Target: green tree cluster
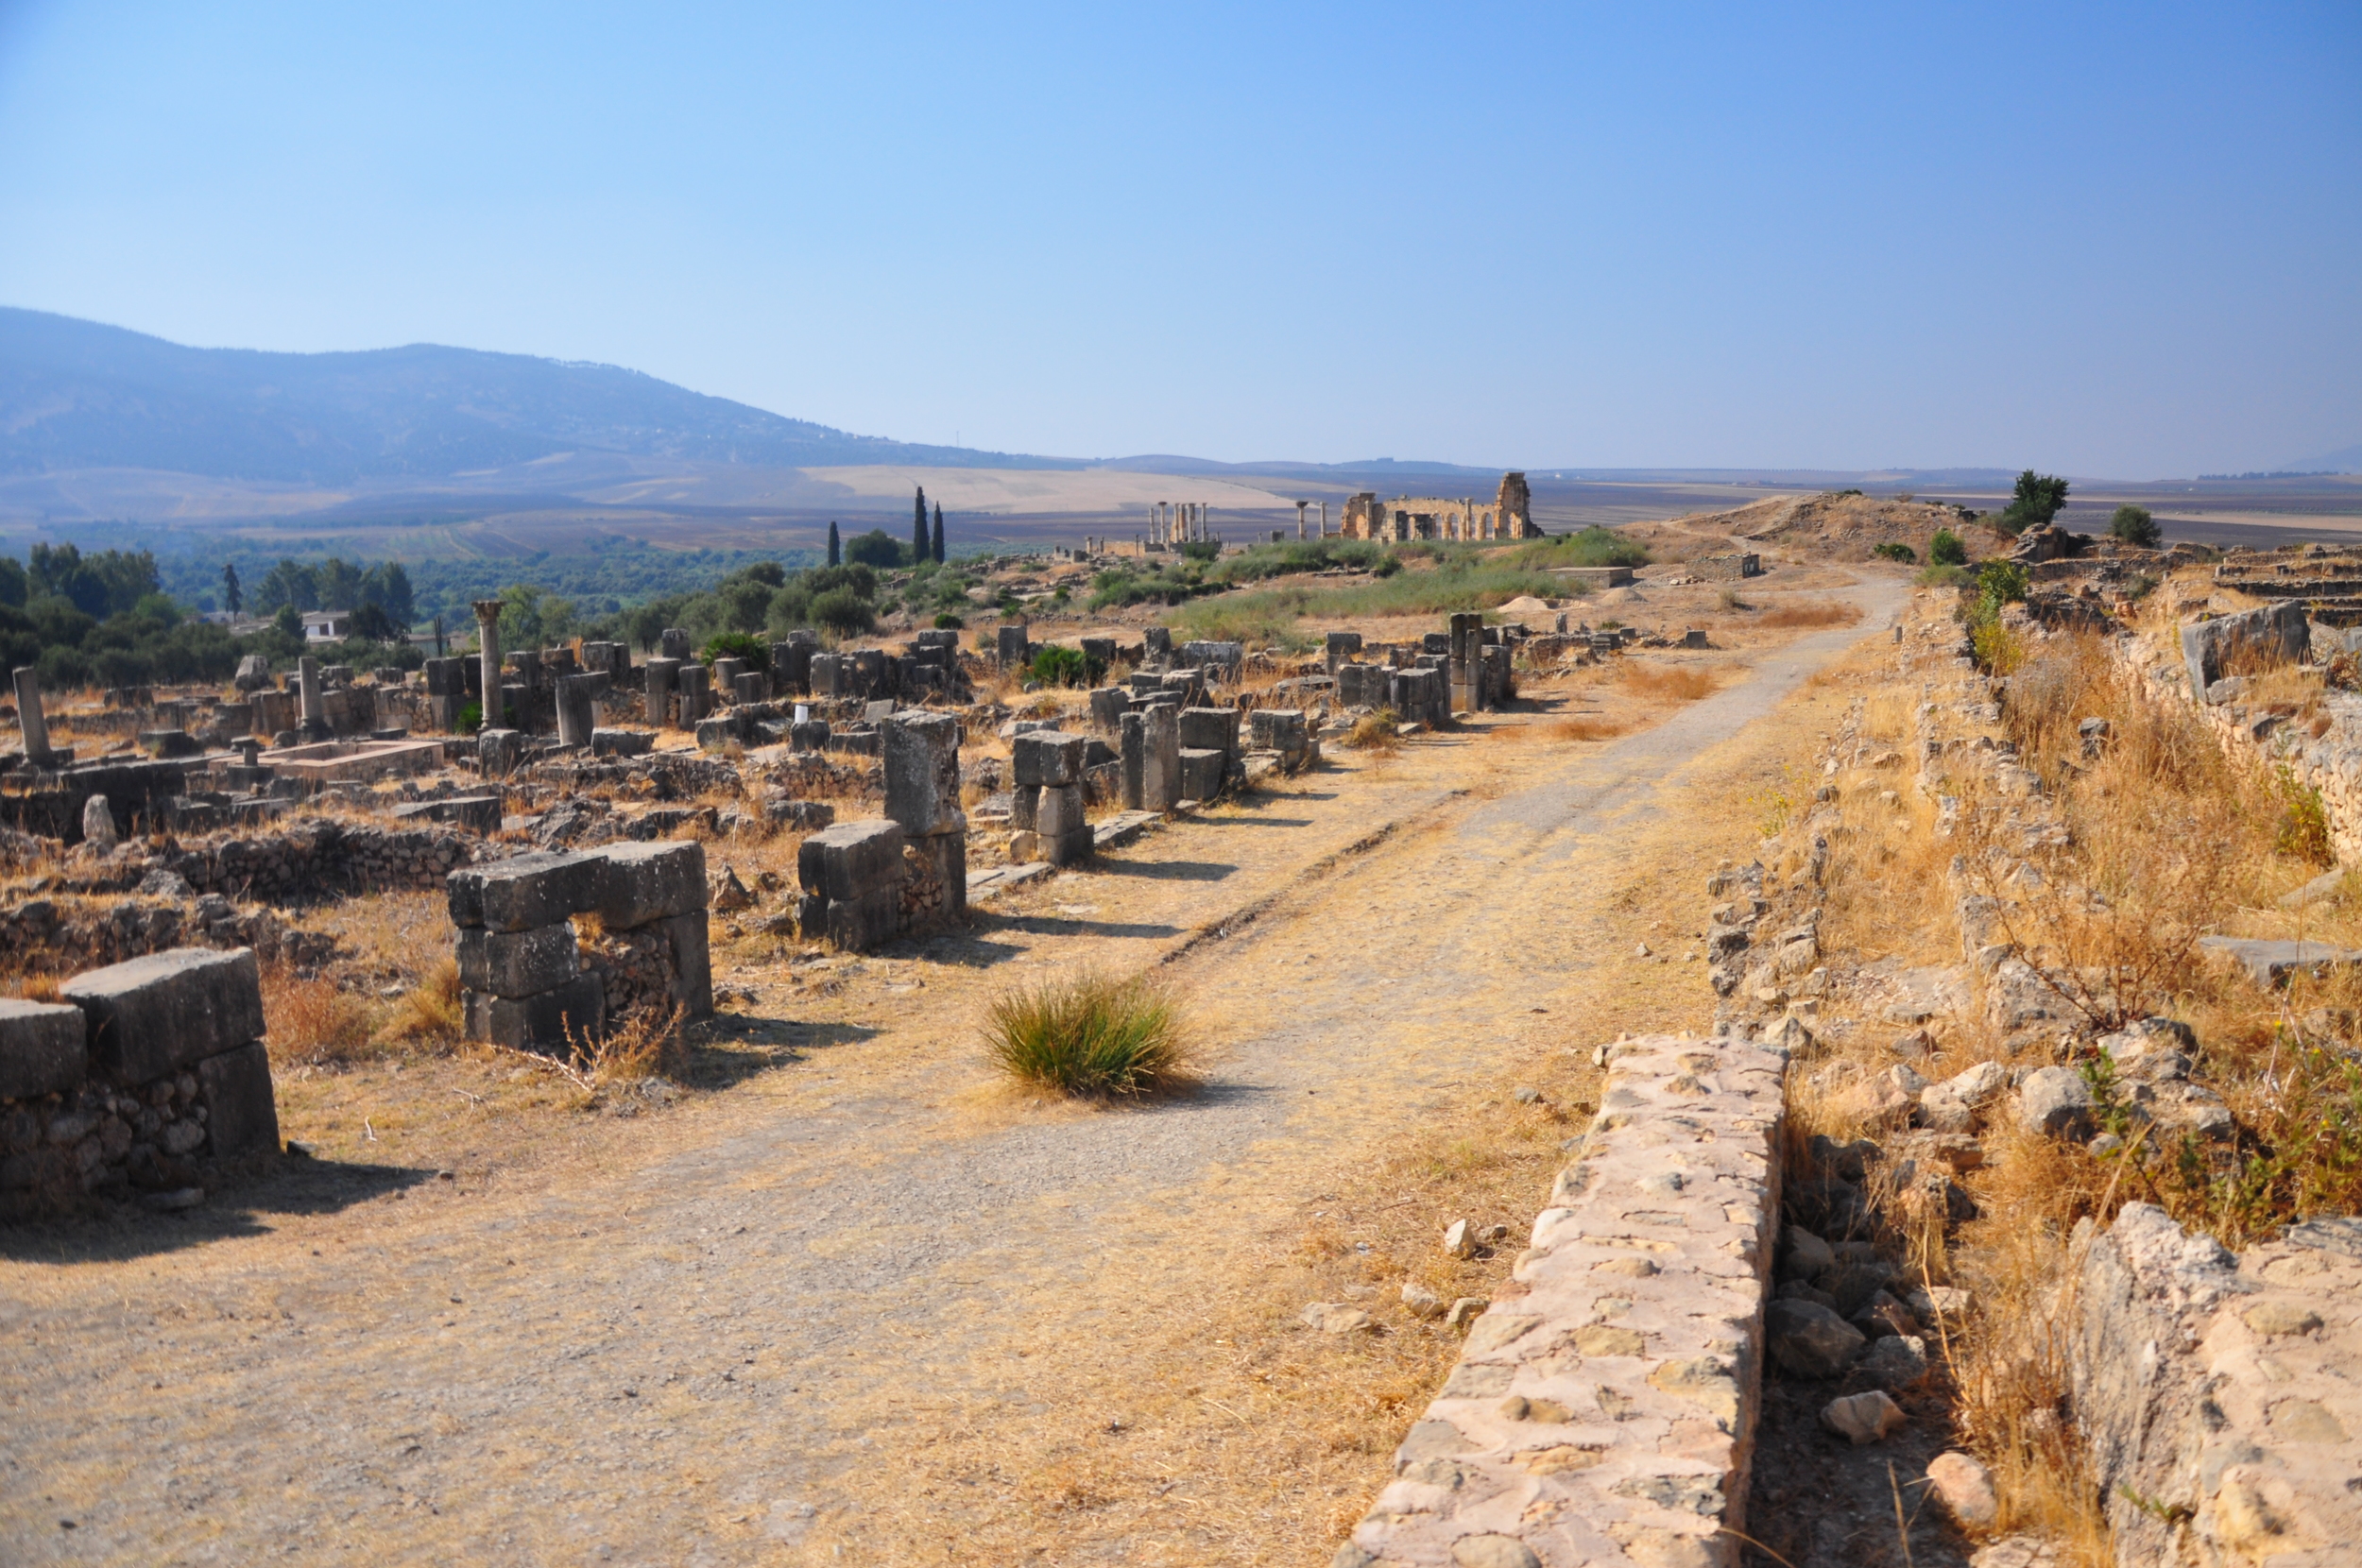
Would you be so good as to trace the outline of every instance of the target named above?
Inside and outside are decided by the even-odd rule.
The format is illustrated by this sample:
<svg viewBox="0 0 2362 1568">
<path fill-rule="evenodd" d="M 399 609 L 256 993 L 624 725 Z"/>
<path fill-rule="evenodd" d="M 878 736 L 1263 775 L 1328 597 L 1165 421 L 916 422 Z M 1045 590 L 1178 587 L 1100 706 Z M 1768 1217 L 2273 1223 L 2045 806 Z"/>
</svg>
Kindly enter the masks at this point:
<svg viewBox="0 0 2362 1568">
<path fill-rule="evenodd" d="M 2028 529 L 2047 526 L 2065 503 L 2069 487 L 2068 481 L 2058 476 L 2039 474 L 2029 469 L 2021 472 L 2015 483 L 2011 501 L 1997 517 L 1995 526 L 2004 534 L 2015 536 Z"/>
<path fill-rule="evenodd" d="M 2142 548 L 2154 549 L 2162 543 L 2162 531 L 2148 509 L 2135 504 L 2128 503 L 2119 506 L 2112 516 L 2109 532 L 2114 538 Z"/>
</svg>

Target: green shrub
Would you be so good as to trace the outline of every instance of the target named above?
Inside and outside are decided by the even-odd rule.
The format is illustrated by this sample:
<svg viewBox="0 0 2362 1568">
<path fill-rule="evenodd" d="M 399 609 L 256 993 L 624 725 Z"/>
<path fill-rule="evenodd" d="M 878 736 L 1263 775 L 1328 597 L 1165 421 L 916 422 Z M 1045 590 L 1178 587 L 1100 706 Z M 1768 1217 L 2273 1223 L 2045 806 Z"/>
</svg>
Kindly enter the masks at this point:
<svg viewBox="0 0 2362 1568">
<path fill-rule="evenodd" d="M 1371 568 L 1373 574 L 1379 578 L 1391 578 L 1404 570 L 1399 555 L 1389 554 L 1380 557 Z"/>
<path fill-rule="evenodd" d="M 2028 529 L 2048 525 L 2065 503 L 2069 488 L 2068 482 L 2060 476 L 2039 474 L 2029 469 L 2022 471 L 2016 480 L 2011 502 L 1995 519 L 1994 526 L 2006 535 L 2014 536 Z"/>
<path fill-rule="evenodd" d="M 2111 518 L 2110 534 L 2116 539 L 2143 548 L 2155 549 L 2162 541 L 2162 531 L 2149 511 L 2136 504 L 2128 503 L 2119 506 Z"/>
<path fill-rule="evenodd" d="M 1967 557 L 1964 542 L 1949 529 L 1939 529 L 1931 540 L 1928 549 L 1928 558 L 1934 566 L 1957 566 L 1965 565 Z"/>
<path fill-rule="evenodd" d="M 2274 792 L 2283 804 L 2283 814 L 2275 831 L 2275 851 L 2320 866 L 2334 866 L 2337 861 L 2332 844 L 2324 802 L 2318 789 L 2299 780 L 2290 767 L 2284 763 L 2275 770 Z"/>
<path fill-rule="evenodd" d="M 893 568 L 908 564 L 907 547 L 882 529 L 874 529 L 844 542 L 842 552 L 845 562 L 877 568 Z"/>
<path fill-rule="evenodd" d="M 1029 667 L 1031 677 L 1044 686 L 1070 687 L 1087 686 L 1093 677 L 1089 660 L 1080 649 L 1059 645 L 1050 645 L 1038 649 Z"/>
<path fill-rule="evenodd" d="M 838 588 L 820 594 L 811 602 L 810 616 L 815 623 L 841 636 L 865 633 L 875 626 L 875 613 L 871 605 L 848 588 Z"/>
<path fill-rule="evenodd" d="M 1191 540 L 1184 543 L 1179 550 L 1184 558 L 1202 563 L 1210 563 L 1218 559 L 1221 554 L 1221 544 L 1212 540 Z"/>
<path fill-rule="evenodd" d="M 1141 977 L 1115 982 L 1087 972 L 1069 981 L 1051 980 L 1004 992 L 988 1003 L 984 1034 L 987 1051 L 1001 1068 L 1021 1082 L 1067 1095 L 1088 1097 L 1131 1096 L 1173 1083 L 1186 1075 L 1187 1056 L 1179 1010 L 1167 995 Z"/>
<path fill-rule="evenodd" d="M 1909 545 L 1894 541 L 1884 541 L 1874 547 L 1873 555 L 1908 564 L 1917 561 L 1917 554 Z"/>
<path fill-rule="evenodd" d="M 959 615 L 947 611 L 939 613 L 933 618 L 933 629 L 965 629 L 965 620 Z"/>
<path fill-rule="evenodd" d="M 1539 571 L 1557 566 L 1616 566 L 1637 567 L 1650 563 L 1651 554 L 1640 542 L 1612 529 L 1593 525 L 1571 534 L 1524 545 L 1508 556 L 1508 564 L 1529 571 Z"/>
<path fill-rule="evenodd" d="M 1917 586 L 1931 588 L 1958 588 L 1967 583 L 1970 575 L 1965 566 L 1957 564 L 1931 564 L 1921 571 L 1914 580 Z"/>
<path fill-rule="evenodd" d="M 749 633 L 740 632 L 727 632 L 715 636 L 707 642 L 699 656 L 703 662 L 710 666 L 719 658 L 735 658 L 753 670 L 767 670 L 770 654 L 769 644 Z"/>
<path fill-rule="evenodd" d="M 456 717 L 454 724 L 455 732 L 464 735 L 476 734 L 482 726 L 483 707 L 480 701 L 470 701 L 463 706 Z"/>
</svg>

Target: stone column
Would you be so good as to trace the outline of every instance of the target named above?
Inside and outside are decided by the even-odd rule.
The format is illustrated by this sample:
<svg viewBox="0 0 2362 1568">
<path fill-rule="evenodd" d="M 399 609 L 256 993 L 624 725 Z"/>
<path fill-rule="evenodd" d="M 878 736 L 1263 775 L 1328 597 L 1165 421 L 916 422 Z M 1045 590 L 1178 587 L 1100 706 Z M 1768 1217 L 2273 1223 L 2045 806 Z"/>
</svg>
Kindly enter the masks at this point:
<svg viewBox="0 0 2362 1568">
<path fill-rule="evenodd" d="M 679 660 L 659 656 L 647 660 L 642 667 L 645 684 L 645 722 L 652 727 L 660 729 L 667 726 L 671 717 Z"/>
<path fill-rule="evenodd" d="M 1298 515 L 1296 537 L 1299 541 L 1306 539 L 1306 520 L 1309 503 L 1300 499 L 1295 503 Z"/>
<path fill-rule="evenodd" d="M 20 730 L 25 755 L 28 762 L 46 763 L 54 756 L 48 738 L 37 671 L 29 666 L 13 670 L 14 693 L 19 710 Z"/>
<path fill-rule="evenodd" d="M 589 747 L 596 722 L 595 687 L 598 676 L 586 673 L 561 675 L 556 683 L 556 701 L 558 735 L 561 745 Z"/>
<path fill-rule="evenodd" d="M 319 739 L 327 732 L 321 697 L 320 668 L 317 659 L 305 656 L 298 661 L 298 676 L 300 698 L 300 726 L 306 740 Z"/>
<path fill-rule="evenodd" d="M 482 701 L 482 727 L 500 727 L 505 721 L 501 712 L 502 656 L 499 628 L 503 602 L 496 599 L 473 602 L 472 607 L 479 622 Z"/>
<path fill-rule="evenodd" d="M 1328 537 L 1326 503 L 1325 499 L 1319 503 L 1319 512 L 1320 537 L 1324 538 Z"/>
</svg>

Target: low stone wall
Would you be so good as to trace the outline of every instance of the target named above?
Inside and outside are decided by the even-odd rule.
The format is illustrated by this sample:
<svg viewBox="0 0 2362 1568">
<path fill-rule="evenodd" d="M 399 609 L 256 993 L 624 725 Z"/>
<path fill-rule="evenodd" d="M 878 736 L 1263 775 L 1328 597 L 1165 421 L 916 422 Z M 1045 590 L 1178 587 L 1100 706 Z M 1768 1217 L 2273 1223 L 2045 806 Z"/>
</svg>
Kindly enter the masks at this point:
<svg viewBox="0 0 2362 1568">
<path fill-rule="evenodd" d="M 2276 1568 L 2324 1568 L 2354 1561 L 2362 1528 L 2362 1389 L 2352 1372 L 2362 1360 L 2362 1220 L 2321 1219 L 2292 1226 L 2283 1238 L 2234 1256 L 2208 1237 L 2188 1236 L 2157 1207 L 2131 1202 L 2104 1233 L 2082 1221 L 2080 1319 L 2072 1350 L 2076 1407 L 2123 1567 L 2268 1561 Z"/>
<path fill-rule="evenodd" d="M 1741 1038 L 1655 1036 L 1616 1044 L 1599 1114 L 1574 1164 L 1562 1172 L 1509 1286 L 1475 1321 L 1458 1367 L 1395 1456 L 1395 1477 L 1335 1559 L 1338 1567 L 1577 1568 L 1581 1565 L 1710 1568 L 1734 1562 L 1749 1485 L 1776 1216 L 1786 1053 Z"/>
<path fill-rule="evenodd" d="M 282 832 L 256 838 L 236 838 L 161 853 L 156 861 L 184 878 L 196 891 L 282 903 L 306 902 L 324 895 L 396 890 L 432 891 L 440 888 L 450 872 L 498 853 L 480 839 L 441 828 L 396 829 L 317 819 L 299 823 Z"/>
<path fill-rule="evenodd" d="M 278 1133 L 256 959 L 249 950 L 178 949 L 77 975 L 61 986 L 61 1004 L 0 998 L 0 1218 L 19 1219 L 65 1206 L 84 1195 L 174 1194 L 163 1206 L 185 1206 L 221 1174 L 277 1153 Z"/>
</svg>

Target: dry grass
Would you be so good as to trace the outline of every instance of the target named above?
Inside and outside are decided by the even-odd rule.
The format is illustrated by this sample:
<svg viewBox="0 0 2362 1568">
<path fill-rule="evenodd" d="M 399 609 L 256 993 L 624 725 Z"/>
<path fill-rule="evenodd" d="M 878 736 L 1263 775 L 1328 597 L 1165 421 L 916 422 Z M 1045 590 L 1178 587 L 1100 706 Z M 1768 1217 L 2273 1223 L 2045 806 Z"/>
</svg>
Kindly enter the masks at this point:
<svg viewBox="0 0 2362 1568">
<path fill-rule="evenodd" d="M 19 985 L 18 996 L 23 999 L 38 1003 L 58 1004 L 62 1000 L 61 979 L 54 974 L 27 975 Z"/>
<path fill-rule="evenodd" d="M 1385 754 L 1394 753 L 1399 746 L 1399 715 L 1390 708 L 1382 708 L 1357 719 L 1342 741 L 1348 748 Z"/>
<path fill-rule="evenodd" d="M 304 977 L 286 964 L 272 963 L 263 966 L 261 980 L 268 1045 L 274 1061 L 285 1065 L 331 1065 L 368 1060 L 380 1049 L 372 1038 L 370 1010 L 365 1002 L 344 991 L 327 977 Z"/>
<path fill-rule="evenodd" d="M 1190 1077 L 1188 1033 L 1179 1005 L 1167 989 L 1139 977 L 1118 980 L 1086 970 L 1074 976 L 1011 987 L 986 1003 L 984 1034 L 987 1053 L 1001 1071 L 1024 1084 L 1079 1098 L 1133 1097 L 1175 1086 Z"/>
<path fill-rule="evenodd" d="M 1628 660 L 1619 671 L 1617 679 L 1634 695 L 1682 701 L 1696 701 L 1710 695 L 1717 687 L 1715 673 L 1710 668 L 1694 665 L 1652 665 Z"/>
<path fill-rule="evenodd" d="M 390 1043 L 448 1048 L 460 1040 L 464 1024 L 459 976 L 455 959 L 444 958 L 397 1000 L 378 1031 L 380 1040 Z"/>
<path fill-rule="evenodd" d="M 1631 724 L 1619 720 L 1596 716 L 1577 716 L 1553 721 L 1542 727 L 1543 734 L 1549 739 L 1571 741 L 1592 741 L 1609 740 L 1626 733 L 1632 728 Z"/>
<path fill-rule="evenodd" d="M 1857 606 L 1849 603 L 1834 601 L 1809 601 L 1781 605 L 1761 613 L 1754 622 L 1757 626 L 1786 628 L 1810 628 L 1856 624 L 1862 614 Z"/>
</svg>

